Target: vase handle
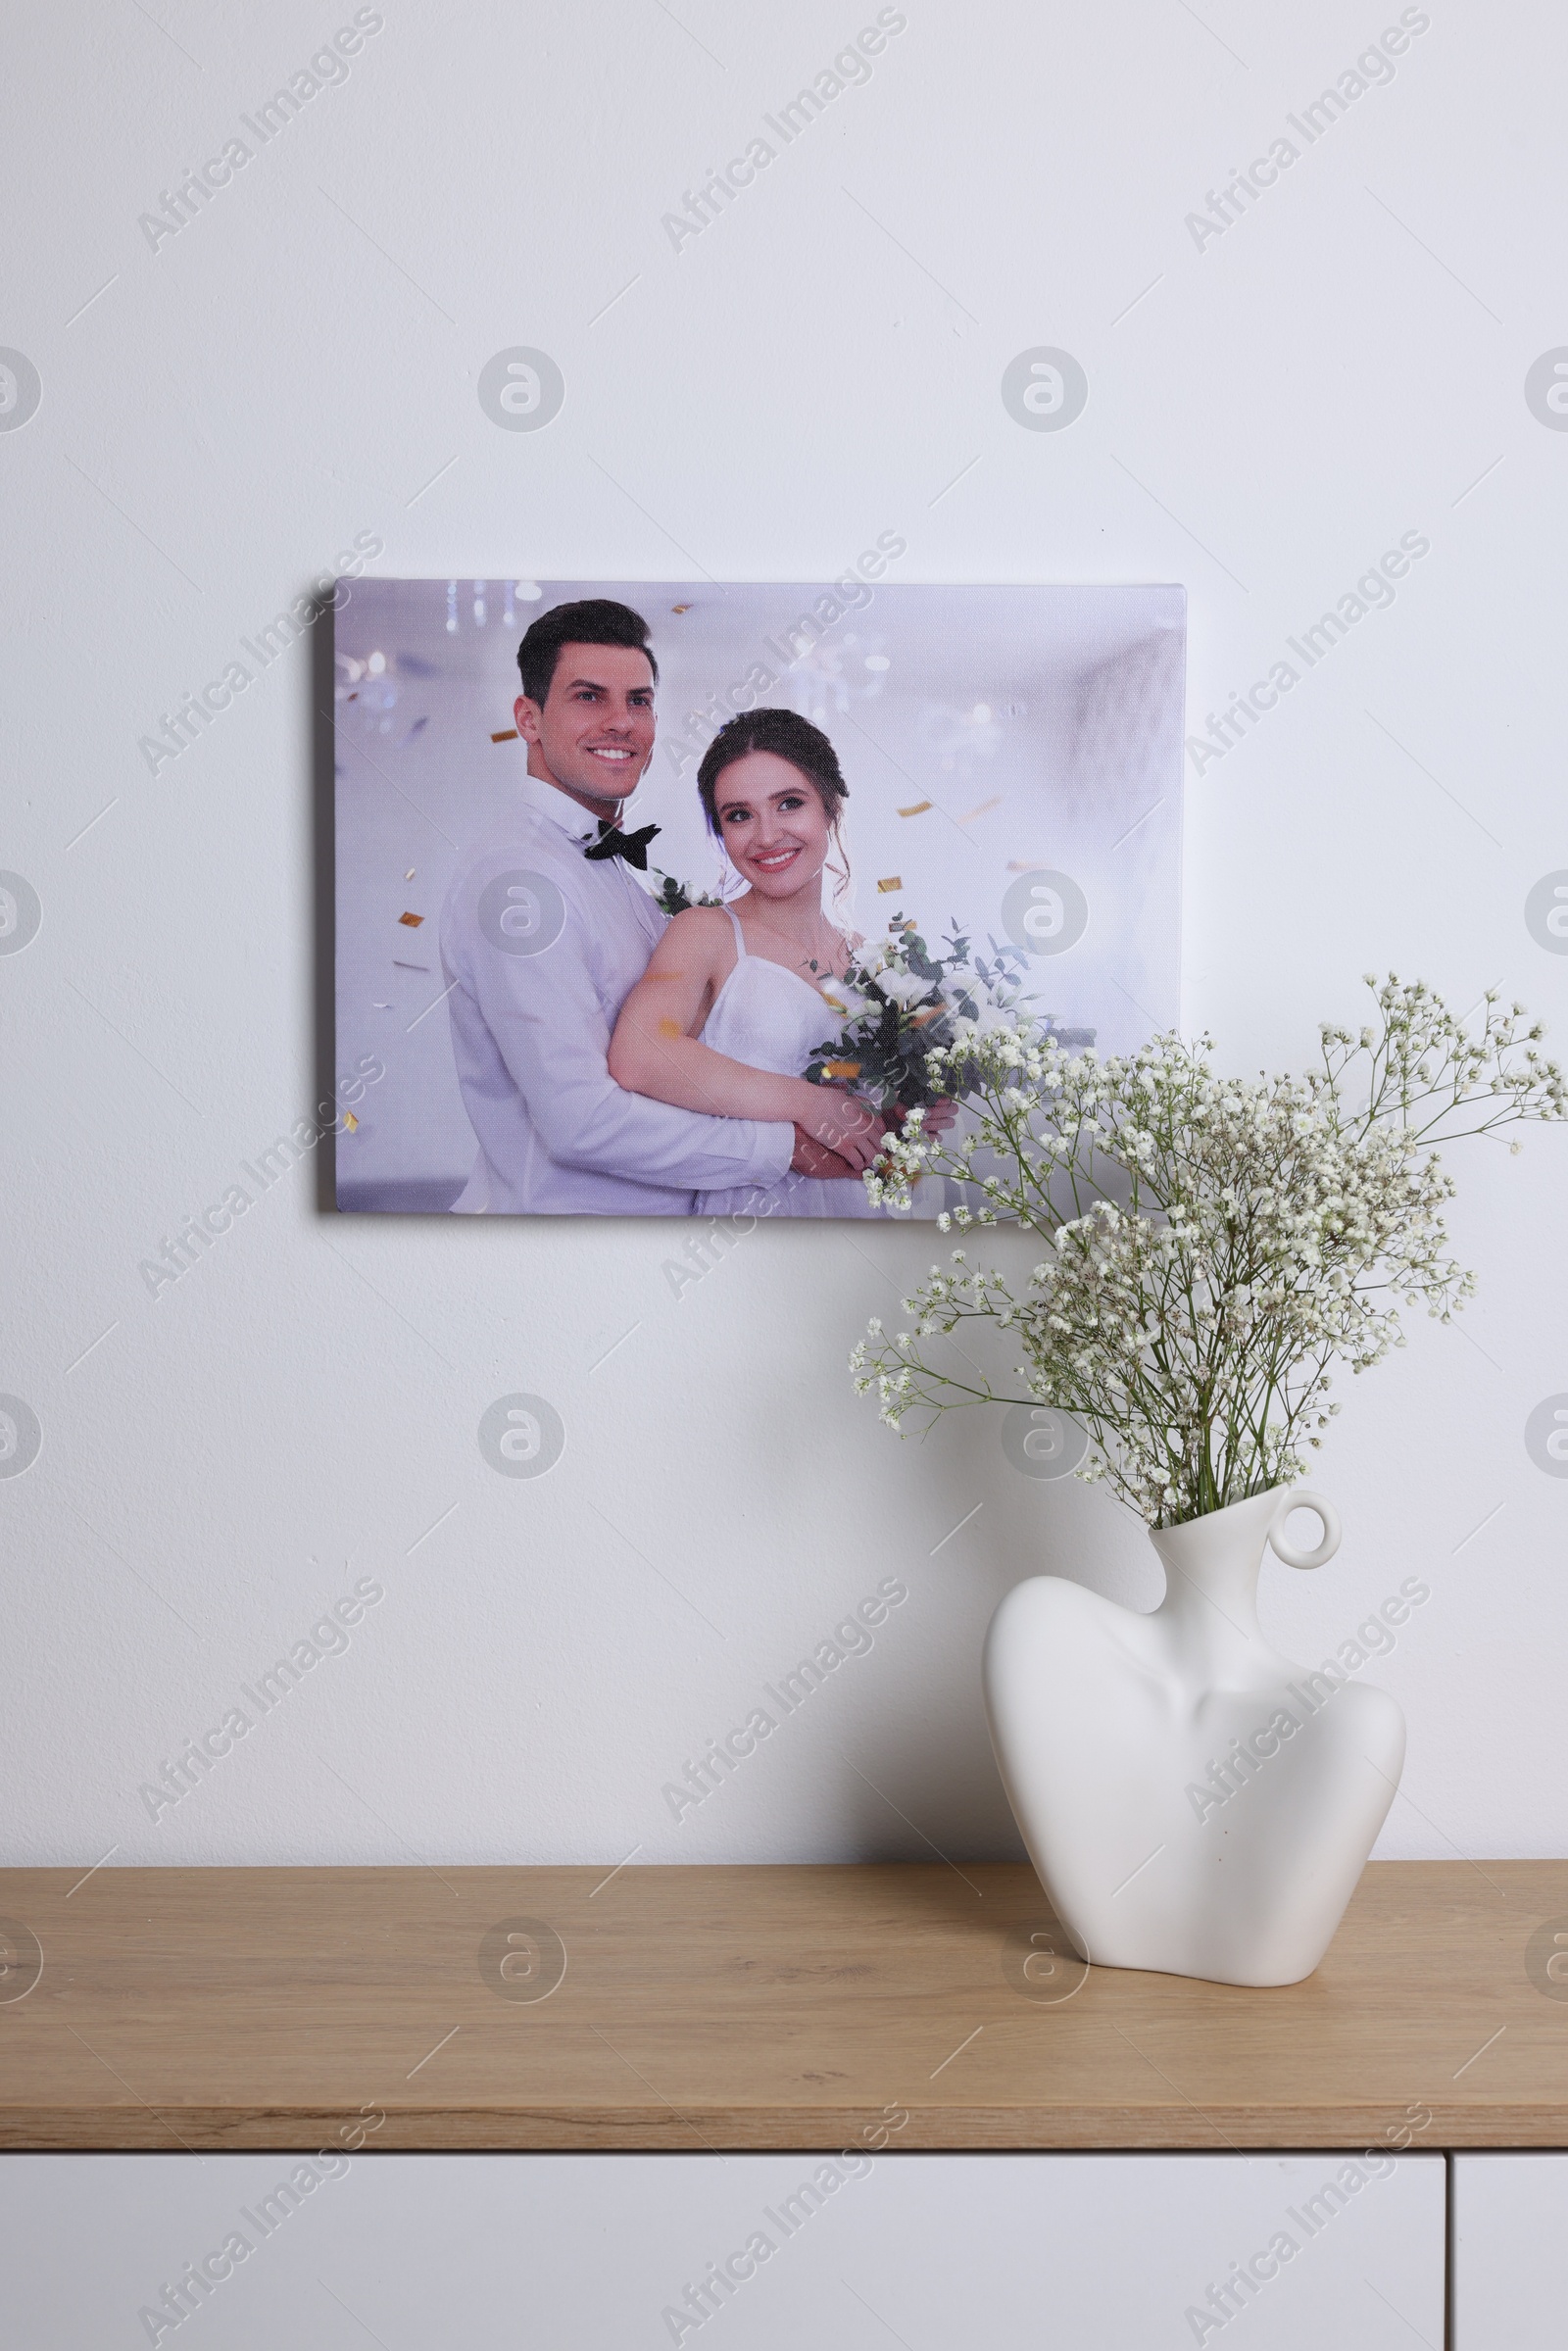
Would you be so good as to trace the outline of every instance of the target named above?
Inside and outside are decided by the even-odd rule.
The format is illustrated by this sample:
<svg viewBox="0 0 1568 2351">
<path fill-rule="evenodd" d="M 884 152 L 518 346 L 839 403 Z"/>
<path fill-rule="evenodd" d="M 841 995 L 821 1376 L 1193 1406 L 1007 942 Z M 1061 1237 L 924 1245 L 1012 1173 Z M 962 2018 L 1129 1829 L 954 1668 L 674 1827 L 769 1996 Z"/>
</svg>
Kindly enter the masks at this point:
<svg viewBox="0 0 1568 2351">
<path fill-rule="evenodd" d="M 1268 1542 L 1281 1560 L 1290 1567 L 1300 1570 L 1311 1570 L 1326 1564 L 1339 1548 L 1342 1535 L 1342 1525 L 1338 1511 L 1326 1497 L 1306 1489 L 1292 1489 L 1285 1494 L 1270 1529 Z M 1322 1539 L 1315 1548 L 1304 1550 L 1290 1542 L 1283 1533 L 1289 1513 L 1298 1508 L 1308 1508 L 1320 1518 L 1323 1530 Z"/>
</svg>

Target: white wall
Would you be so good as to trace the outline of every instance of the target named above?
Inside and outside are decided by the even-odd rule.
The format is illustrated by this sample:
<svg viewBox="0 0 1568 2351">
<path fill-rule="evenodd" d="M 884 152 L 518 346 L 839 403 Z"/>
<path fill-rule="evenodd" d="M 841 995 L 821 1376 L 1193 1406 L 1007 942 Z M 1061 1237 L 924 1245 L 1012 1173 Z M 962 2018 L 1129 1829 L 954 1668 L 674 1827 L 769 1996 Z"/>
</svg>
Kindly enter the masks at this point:
<svg viewBox="0 0 1568 2351">
<path fill-rule="evenodd" d="M 875 16 L 868 4 L 409 6 L 179 233 L 151 250 L 136 218 L 350 18 L 346 4 L 248 12 L 165 0 L 154 10 L 38 10 L 15 24 L 3 147 L 16 260 L 0 337 L 38 367 L 43 405 L 0 449 L 9 501 L 4 851 L 42 902 L 39 936 L 0 963 L 5 1296 L 0 1381 L 37 1413 L 42 1454 L 4 1482 L 0 1856 L 9 1861 L 679 1859 L 1015 1851 L 977 1702 L 977 1642 L 999 1593 L 1043 1565 L 1152 1597 L 1148 1543 L 1101 1494 L 1021 1479 L 978 1419 L 901 1448 L 850 1394 L 843 1358 L 929 1252 L 914 1233 L 764 1229 L 675 1299 L 665 1228 L 333 1220 L 308 1169 L 275 1185 L 176 1286 L 149 1297 L 137 1263 L 316 1096 L 311 647 L 295 647 L 154 777 L 137 740 L 365 530 L 388 575 L 816 578 L 896 528 L 910 579 L 1186 580 L 1194 713 L 1217 709 L 1408 530 L 1432 552 L 1189 796 L 1185 1008 L 1242 1068 L 1301 1058 L 1371 964 L 1425 974 L 1464 1005 L 1498 981 L 1568 1035 L 1568 967 L 1526 932 L 1526 890 L 1567 860 L 1560 695 L 1567 443 L 1525 405 L 1526 367 L 1561 340 L 1560 12 L 1432 3 L 1430 30 L 1234 225 L 1199 250 L 1184 216 L 1360 52 L 1396 9 L 949 6 L 913 0 L 867 85 L 848 90 L 677 258 L 660 218 Z M 1413 1571 L 1434 1589 L 1380 1673 L 1410 1714 L 1410 1765 L 1382 1851 L 1549 1853 L 1565 1844 L 1568 1490 L 1526 1456 L 1526 1415 L 1568 1382 L 1563 1135 L 1466 1160 L 1454 1229 L 1483 1285 L 1462 1330 L 1429 1331 L 1348 1398 L 1323 1473 L 1349 1530 L 1342 1556 L 1316 1580 L 1269 1569 L 1264 1610 L 1286 1646 L 1314 1657 Z M 660 1788 L 890 1572 L 910 1599 L 720 1792 L 676 1824 Z M 194 1792 L 151 1821 L 137 1788 L 363 1575 L 386 1596 Z M 512 1390 L 544 1395 L 565 1424 L 565 1456 L 540 1481 L 497 1477 L 476 1447 L 479 1414 Z M 566 404 L 544 431 L 501 431 L 475 398 L 480 368 L 514 344 L 555 357 Z M 1046 344 L 1077 355 L 1092 388 L 1069 429 L 1025 431 L 998 394 L 1013 355 Z"/>
</svg>

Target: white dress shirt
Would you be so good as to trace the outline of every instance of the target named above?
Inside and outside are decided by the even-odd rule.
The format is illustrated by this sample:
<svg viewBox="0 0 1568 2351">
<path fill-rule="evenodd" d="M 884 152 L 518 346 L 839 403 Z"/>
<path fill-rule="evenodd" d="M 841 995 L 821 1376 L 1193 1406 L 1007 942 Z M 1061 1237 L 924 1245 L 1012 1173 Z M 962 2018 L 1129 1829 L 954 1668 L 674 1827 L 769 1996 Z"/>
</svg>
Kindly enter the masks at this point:
<svg viewBox="0 0 1568 2351">
<path fill-rule="evenodd" d="M 598 832 L 595 818 L 568 796 L 540 778 L 518 781 L 516 811 L 504 828 L 465 856 L 442 907 L 440 941 L 459 1084 L 480 1149 L 471 1178 L 453 1207 L 456 1213 L 692 1214 L 698 1193 L 779 1180 L 788 1170 L 794 1144 L 793 1126 L 702 1115 L 621 1090 L 607 1072 L 609 1039 L 624 1000 L 644 971 L 667 920 L 618 859 L 587 860 L 582 848 Z"/>
</svg>

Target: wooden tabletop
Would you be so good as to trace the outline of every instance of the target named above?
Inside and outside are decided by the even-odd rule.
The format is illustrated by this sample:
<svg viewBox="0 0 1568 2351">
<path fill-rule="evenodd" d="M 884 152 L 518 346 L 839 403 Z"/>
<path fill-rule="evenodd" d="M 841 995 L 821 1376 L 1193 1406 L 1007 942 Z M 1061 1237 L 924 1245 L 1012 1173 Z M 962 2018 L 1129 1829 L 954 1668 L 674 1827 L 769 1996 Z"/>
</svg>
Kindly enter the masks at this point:
<svg viewBox="0 0 1568 2351">
<path fill-rule="evenodd" d="M 162 1869 L 0 1872 L 0 2147 L 11 2149 L 572 2149 L 830 2148 L 887 2143 L 898 2148 L 1189 2149 L 1335 2146 L 1568 2147 L 1568 1988 L 1544 1972 L 1559 1928 L 1568 1953 L 1568 1863 L 1373 1864 L 1321 1969 L 1300 1986 L 1260 1991 L 1081 1965 L 1062 1954 L 1033 1874 L 1013 1865 L 488 1869 Z"/>
</svg>

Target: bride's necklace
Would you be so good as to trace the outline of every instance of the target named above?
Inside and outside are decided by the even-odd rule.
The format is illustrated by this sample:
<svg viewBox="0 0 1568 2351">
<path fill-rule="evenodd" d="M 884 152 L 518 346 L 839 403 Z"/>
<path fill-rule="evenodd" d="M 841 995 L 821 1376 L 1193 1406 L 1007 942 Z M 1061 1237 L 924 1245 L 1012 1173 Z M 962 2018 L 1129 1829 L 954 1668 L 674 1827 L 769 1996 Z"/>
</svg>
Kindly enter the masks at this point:
<svg viewBox="0 0 1568 2351">
<path fill-rule="evenodd" d="M 808 954 L 798 958 L 798 966 L 825 972 L 828 977 L 837 977 L 833 957 L 833 950 L 829 948 L 818 955 Z M 754 927 L 791 947 L 799 944 L 771 926 L 759 922 L 754 919 Z M 848 947 L 845 935 L 830 924 L 819 913 L 819 926 L 828 931 L 835 947 Z"/>
</svg>

